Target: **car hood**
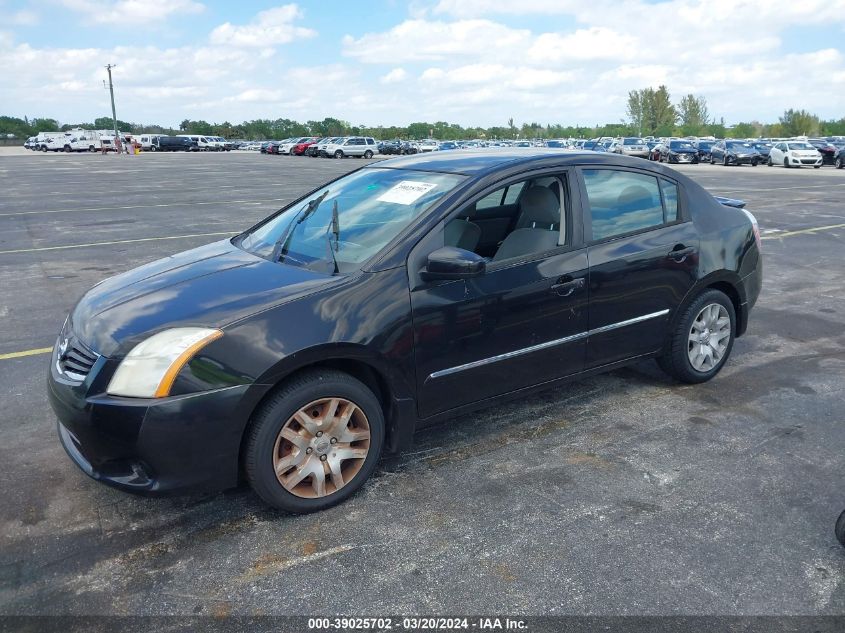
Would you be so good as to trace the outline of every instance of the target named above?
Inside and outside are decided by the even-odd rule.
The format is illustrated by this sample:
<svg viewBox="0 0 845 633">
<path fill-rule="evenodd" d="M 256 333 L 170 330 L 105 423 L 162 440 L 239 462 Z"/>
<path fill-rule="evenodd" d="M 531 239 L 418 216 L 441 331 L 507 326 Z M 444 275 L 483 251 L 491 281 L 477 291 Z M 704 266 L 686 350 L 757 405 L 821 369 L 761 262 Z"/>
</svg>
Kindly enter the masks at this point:
<svg viewBox="0 0 845 633">
<path fill-rule="evenodd" d="M 84 343 L 100 354 L 107 356 L 126 351 L 150 333 L 170 327 L 185 326 L 222 327 L 255 313 L 338 282 L 341 278 L 287 265 L 274 263 L 243 251 L 226 240 L 191 250 L 147 264 L 103 281 L 87 292 L 72 311 L 71 324 L 75 335 Z"/>
</svg>

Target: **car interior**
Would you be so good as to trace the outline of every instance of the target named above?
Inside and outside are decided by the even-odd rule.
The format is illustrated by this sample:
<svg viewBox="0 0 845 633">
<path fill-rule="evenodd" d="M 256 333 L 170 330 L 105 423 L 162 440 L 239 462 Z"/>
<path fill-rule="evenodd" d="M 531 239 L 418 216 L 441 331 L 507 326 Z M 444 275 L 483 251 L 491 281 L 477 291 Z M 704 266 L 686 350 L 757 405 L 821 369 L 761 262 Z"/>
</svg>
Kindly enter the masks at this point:
<svg viewBox="0 0 845 633">
<path fill-rule="evenodd" d="M 564 181 L 556 177 L 543 177 L 510 184 L 480 199 L 466 207 L 445 226 L 445 245 L 459 247 L 473 252 L 493 262 L 517 258 L 534 253 L 544 252 L 566 243 L 565 223 L 561 223 L 562 216 L 561 199 L 565 201 L 565 209 L 569 207 Z"/>
</svg>

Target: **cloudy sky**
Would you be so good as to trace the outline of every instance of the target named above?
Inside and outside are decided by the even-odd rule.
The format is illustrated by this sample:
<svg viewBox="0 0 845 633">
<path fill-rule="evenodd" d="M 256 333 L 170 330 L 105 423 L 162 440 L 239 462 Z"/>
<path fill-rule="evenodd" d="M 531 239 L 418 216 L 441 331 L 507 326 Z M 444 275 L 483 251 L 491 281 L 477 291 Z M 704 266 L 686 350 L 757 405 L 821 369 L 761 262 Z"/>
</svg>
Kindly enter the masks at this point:
<svg viewBox="0 0 845 633">
<path fill-rule="evenodd" d="M 105 63 L 113 63 L 118 117 L 132 122 L 174 124 L 185 118 L 235 122 L 255 118 L 321 119 L 327 115 L 366 125 L 442 120 L 469 125 L 505 125 L 507 121 L 594 125 L 623 119 L 628 90 L 666 83 L 675 99 L 690 92 L 707 97 L 711 113 L 731 123 L 752 120 L 772 121 L 788 107 L 808 109 L 827 119 L 845 117 L 845 0 L 370 0 L 316 0 L 285 4 L 256 0 L 0 0 L 0 114 L 55 117 L 64 122 L 90 121 L 109 112 L 108 94 L 103 85 Z"/>
</svg>

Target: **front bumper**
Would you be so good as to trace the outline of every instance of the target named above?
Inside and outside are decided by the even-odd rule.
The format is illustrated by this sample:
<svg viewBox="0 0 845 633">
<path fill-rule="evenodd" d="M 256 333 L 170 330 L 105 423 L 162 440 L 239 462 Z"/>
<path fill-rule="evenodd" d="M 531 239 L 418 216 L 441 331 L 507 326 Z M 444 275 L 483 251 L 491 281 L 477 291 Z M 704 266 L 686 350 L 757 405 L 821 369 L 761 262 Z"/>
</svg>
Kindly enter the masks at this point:
<svg viewBox="0 0 845 633">
<path fill-rule="evenodd" d="M 95 388 L 98 382 L 96 374 L 103 366 L 95 366 L 90 376 L 81 384 L 71 382 L 64 378 L 52 363 L 48 381 L 48 399 L 58 419 L 59 440 L 74 463 L 93 479 L 124 490 L 150 494 L 198 489 L 219 490 L 237 485 L 239 449 L 243 430 L 258 397 L 253 385 L 239 385 L 201 393 L 157 399 L 141 399 L 110 396 Z"/>
</svg>

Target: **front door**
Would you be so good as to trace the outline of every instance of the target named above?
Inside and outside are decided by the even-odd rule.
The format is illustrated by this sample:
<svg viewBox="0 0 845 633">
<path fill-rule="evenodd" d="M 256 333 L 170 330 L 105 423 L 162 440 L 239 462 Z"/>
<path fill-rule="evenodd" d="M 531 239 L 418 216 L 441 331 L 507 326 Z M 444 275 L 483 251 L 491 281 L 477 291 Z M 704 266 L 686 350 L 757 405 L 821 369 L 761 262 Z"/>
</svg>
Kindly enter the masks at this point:
<svg viewBox="0 0 845 633">
<path fill-rule="evenodd" d="M 503 190 L 492 195 L 511 216 L 508 228 L 492 254 L 475 222 L 476 204 L 467 205 L 449 221 L 467 223 L 470 229 L 460 234 L 461 245 L 489 257 L 487 273 L 472 279 L 423 283 L 412 279 L 411 300 L 414 326 L 419 416 L 423 418 L 457 407 L 579 372 L 583 368 L 586 345 L 587 315 L 587 251 L 582 245 L 580 222 L 572 222 L 573 197 L 566 172 L 511 184 L 511 191 L 520 190 L 519 198 L 510 201 Z M 429 252 L 444 244 L 444 236 L 421 243 Z M 498 212 L 485 204 L 479 219 L 486 222 Z M 477 199 L 491 199 L 488 191 Z"/>
</svg>

